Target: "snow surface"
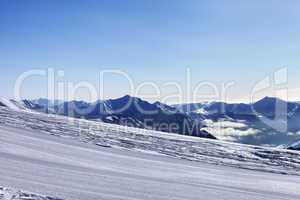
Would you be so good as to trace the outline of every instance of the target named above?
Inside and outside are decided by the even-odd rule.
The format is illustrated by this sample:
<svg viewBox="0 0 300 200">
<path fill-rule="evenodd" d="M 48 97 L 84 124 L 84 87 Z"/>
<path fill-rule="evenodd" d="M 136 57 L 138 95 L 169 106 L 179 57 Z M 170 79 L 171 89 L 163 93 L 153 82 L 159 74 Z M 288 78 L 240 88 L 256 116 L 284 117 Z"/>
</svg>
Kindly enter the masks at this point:
<svg viewBox="0 0 300 200">
<path fill-rule="evenodd" d="M 39 195 L 25 192 L 10 188 L 0 187 L 0 200 L 60 200 L 62 199 L 45 196 Z"/>
<path fill-rule="evenodd" d="M 139 129 L 82 120 L 70 119 L 63 117 L 12 111 L 5 108 L 0 108 L 0 186 L 25 190 L 27 195 L 33 193 L 73 200 L 128 199 L 147 199 L 151 200 L 170 199 L 196 199 L 210 200 L 229 199 L 233 200 L 300 199 L 300 153 L 298 152 L 235 144 Z M 36 200 L 40 198 L 30 198 Z"/>
<path fill-rule="evenodd" d="M 0 103 L 1 103 L 7 107 L 11 109 L 16 111 L 20 111 L 21 109 L 16 103 L 16 102 L 3 98 L 0 98 Z"/>
</svg>

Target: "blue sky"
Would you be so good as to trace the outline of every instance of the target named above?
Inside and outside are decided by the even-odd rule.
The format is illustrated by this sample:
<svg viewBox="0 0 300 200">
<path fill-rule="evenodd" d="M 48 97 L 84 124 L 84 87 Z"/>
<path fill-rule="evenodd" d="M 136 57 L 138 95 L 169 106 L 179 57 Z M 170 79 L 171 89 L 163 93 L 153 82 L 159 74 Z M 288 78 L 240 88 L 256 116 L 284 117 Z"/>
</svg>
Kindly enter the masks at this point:
<svg viewBox="0 0 300 200">
<path fill-rule="evenodd" d="M 17 77 L 24 72 L 33 69 L 40 69 L 44 70 L 50 67 L 56 70 L 63 70 L 65 74 L 64 80 L 75 83 L 82 81 L 87 81 L 98 87 L 99 71 L 107 69 L 118 69 L 127 73 L 133 80 L 136 87 L 144 81 L 151 81 L 157 84 L 162 90 L 162 97 L 174 90 L 163 85 L 168 81 L 176 81 L 185 89 L 185 72 L 188 65 L 191 71 L 191 87 L 202 81 L 209 81 L 219 87 L 222 83 L 235 82 L 228 96 L 228 101 L 243 101 L 249 99 L 249 93 L 256 83 L 270 74 L 284 66 L 288 67 L 288 87 L 293 90 L 298 87 L 300 71 L 299 64 L 300 36 L 300 2 L 296 0 L 266 0 L 262 1 L 258 0 L 241 1 L 237 0 L 169 0 L 124 0 L 66 1 L 62 0 L 24 1 L 8 1 L 2 0 L 0 4 L 0 67 L 2 76 L 0 81 L 1 85 L 0 96 L 13 97 L 13 90 Z M 46 95 L 46 81 L 42 78 L 32 78 L 24 83 L 22 92 L 23 98 L 34 98 Z M 108 80 L 104 98 L 114 98 L 128 93 L 128 85 L 124 78 L 111 76 Z M 88 95 L 83 90 L 78 92 L 78 99 L 88 99 Z M 290 95 L 291 99 L 300 100 L 300 93 L 295 92 Z M 151 93 L 152 90 L 145 87 L 141 95 Z"/>
</svg>

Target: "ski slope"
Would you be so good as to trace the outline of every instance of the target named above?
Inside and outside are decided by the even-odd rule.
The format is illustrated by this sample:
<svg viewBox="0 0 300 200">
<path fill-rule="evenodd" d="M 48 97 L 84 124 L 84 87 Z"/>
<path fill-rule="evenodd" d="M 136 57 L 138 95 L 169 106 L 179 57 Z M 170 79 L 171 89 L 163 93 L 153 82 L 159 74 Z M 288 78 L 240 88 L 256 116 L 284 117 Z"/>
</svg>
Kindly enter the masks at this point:
<svg viewBox="0 0 300 200">
<path fill-rule="evenodd" d="M 300 199 L 299 152 L 240 145 L 162 133 L 122 127 L 82 120 L 72 120 L 62 117 L 12 111 L 5 108 L 0 108 L 0 186 L 26 191 L 24 194 L 41 194 L 46 198 L 36 195 L 30 199 L 56 199 L 45 196 L 56 197 L 62 199 L 78 200 L 123 199 L 127 200 L 148 199 L 164 200 L 174 199 L 217 200 L 222 199 L 241 200 L 245 199 L 258 200 L 272 199 L 277 200 Z"/>
</svg>

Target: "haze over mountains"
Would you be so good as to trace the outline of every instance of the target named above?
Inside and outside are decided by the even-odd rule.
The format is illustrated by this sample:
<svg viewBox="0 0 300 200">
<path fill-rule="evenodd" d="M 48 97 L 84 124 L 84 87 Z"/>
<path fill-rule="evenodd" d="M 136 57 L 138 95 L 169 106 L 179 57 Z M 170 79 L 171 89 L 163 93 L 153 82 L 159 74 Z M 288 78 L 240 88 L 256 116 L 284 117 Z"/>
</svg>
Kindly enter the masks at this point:
<svg viewBox="0 0 300 200">
<path fill-rule="evenodd" d="M 0 106 L 12 107 L 34 111 L 61 115 L 122 125 L 147 129 L 152 129 L 161 131 L 193 136 L 230 141 L 247 144 L 259 145 L 289 148 L 297 150 L 299 145 L 297 145 L 300 140 L 300 104 L 297 102 L 288 102 L 272 97 L 266 97 L 252 104 L 232 104 L 221 102 L 200 103 L 173 105 L 172 106 L 157 102 L 152 104 L 139 98 L 128 96 L 120 97 L 122 98 L 94 102 L 90 103 L 82 101 L 75 101 L 65 102 L 56 100 L 52 101 L 47 99 L 27 100 L 23 100 L 19 102 L 12 100 L 8 101 L 0 100 Z"/>
</svg>

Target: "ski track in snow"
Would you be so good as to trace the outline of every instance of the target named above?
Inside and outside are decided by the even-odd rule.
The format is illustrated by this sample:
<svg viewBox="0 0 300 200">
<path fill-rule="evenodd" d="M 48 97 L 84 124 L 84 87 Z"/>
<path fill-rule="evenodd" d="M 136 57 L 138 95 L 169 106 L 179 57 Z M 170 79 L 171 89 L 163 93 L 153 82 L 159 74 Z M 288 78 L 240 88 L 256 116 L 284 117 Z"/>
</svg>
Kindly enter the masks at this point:
<svg viewBox="0 0 300 200">
<path fill-rule="evenodd" d="M 157 153 L 183 159 L 237 167 L 242 168 L 279 173 L 300 175 L 300 152 L 280 149 L 238 144 L 179 135 L 135 128 L 132 128 L 104 123 L 63 117 L 62 116 L 48 115 L 36 113 L 20 112 L 16 112 L 4 108 L 0 108 L 0 125 L 5 126 L 21 128 L 29 130 L 37 130 L 44 133 L 62 137 L 66 137 L 76 139 L 86 143 L 91 143 L 99 146 L 128 149 L 136 151 L 142 151 L 150 153 Z"/>
<path fill-rule="evenodd" d="M 0 186 L 30 191 L 25 193 L 14 189 L 0 188 L 0 200 L 5 195 L 18 194 L 15 199 L 48 200 L 57 200 L 53 198 L 34 194 L 43 194 L 71 200 L 135 199 L 166 199 L 197 199 L 210 200 L 221 199 L 241 200 L 245 199 L 258 200 L 291 200 L 300 199 L 300 191 L 299 152 L 243 145 L 190 137 L 101 123 L 42 114 L 12 111 L 5 108 L 0 108 Z"/>
</svg>

